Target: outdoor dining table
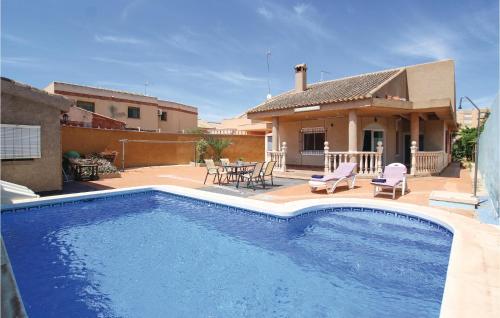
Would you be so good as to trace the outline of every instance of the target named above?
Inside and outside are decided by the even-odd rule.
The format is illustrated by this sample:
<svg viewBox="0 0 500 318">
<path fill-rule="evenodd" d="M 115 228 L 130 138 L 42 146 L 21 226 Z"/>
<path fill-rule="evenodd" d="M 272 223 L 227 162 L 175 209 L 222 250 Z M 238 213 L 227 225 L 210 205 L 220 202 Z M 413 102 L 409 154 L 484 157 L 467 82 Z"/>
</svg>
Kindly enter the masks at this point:
<svg viewBox="0 0 500 318">
<path fill-rule="evenodd" d="M 255 162 L 234 162 L 236 163 L 232 163 L 223 165 L 224 169 L 231 169 L 231 175 L 235 175 L 237 184 L 236 185 L 237 189 L 239 187 L 240 175 L 246 172 L 252 168 L 258 163 Z"/>
</svg>

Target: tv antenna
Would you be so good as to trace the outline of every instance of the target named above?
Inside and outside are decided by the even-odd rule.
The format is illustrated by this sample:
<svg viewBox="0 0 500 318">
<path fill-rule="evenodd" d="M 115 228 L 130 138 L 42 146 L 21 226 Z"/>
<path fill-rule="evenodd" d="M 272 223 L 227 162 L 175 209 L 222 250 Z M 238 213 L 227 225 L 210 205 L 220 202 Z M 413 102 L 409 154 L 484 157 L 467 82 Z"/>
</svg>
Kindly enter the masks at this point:
<svg viewBox="0 0 500 318">
<path fill-rule="evenodd" d="M 269 49 L 266 54 L 267 66 L 267 78 L 268 90 L 267 99 L 270 99 L 271 97 L 270 80 L 270 62 L 271 50 Z"/>
<path fill-rule="evenodd" d="M 149 84 L 149 82 L 147 81 L 145 81 L 144 86 L 144 95 L 147 95 L 147 87 Z"/>
</svg>

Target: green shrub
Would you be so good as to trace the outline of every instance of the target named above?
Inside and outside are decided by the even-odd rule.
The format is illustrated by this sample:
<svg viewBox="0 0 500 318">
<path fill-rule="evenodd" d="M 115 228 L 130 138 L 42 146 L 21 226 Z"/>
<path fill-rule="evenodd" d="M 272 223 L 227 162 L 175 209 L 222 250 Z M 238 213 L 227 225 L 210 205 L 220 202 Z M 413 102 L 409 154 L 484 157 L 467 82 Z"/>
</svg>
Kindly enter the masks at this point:
<svg viewBox="0 0 500 318">
<path fill-rule="evenodd" d="M 206 153 L 209 145 L 208 146 L 208 142 L 205 139 L 201 138 L 201 139 L 197 141 L 196 145 L 197 163 L 203 163 L 205 158 Z"/>
</svg>

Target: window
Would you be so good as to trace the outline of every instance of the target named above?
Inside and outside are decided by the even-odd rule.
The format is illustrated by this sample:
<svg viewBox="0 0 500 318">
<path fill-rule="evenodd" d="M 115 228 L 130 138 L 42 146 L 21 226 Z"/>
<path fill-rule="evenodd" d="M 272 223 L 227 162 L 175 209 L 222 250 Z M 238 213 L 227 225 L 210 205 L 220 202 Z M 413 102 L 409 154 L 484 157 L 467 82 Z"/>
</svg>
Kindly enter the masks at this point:
<svg viewBox="0 0 500 318">
<path fill-rule="evenodd" d="M 91 112 L 95 112 L 95 104 L 93 102 L 81 101 L 77 101 L 76 106 L 77 104 L 77 107 L 84 109 Z"/>
<path fill-rule="evenodd" d="M 140 118 L 140 108 L 138 107 L 128 107 L 128 118 Z"/>
<path fill-rule="evenodd" d="M 164 109 L 161 114 L 160 119 L 162 121 L 167 121 L 167 113 Z"/>
<path fill-rule="evenodd" d="M 14 125 L 7 125 L 1 124 L 1 136 L 0 159 L 26 159 L 41 158 L 40 133 L 40 126 Z"/>
<path fill-rule="evenodd" d="M 304 132 L 303 137 L 304 137 L 303 150 L 306 151 L 324 151 L 325 133 L 323 132 Z"/>
</svg>

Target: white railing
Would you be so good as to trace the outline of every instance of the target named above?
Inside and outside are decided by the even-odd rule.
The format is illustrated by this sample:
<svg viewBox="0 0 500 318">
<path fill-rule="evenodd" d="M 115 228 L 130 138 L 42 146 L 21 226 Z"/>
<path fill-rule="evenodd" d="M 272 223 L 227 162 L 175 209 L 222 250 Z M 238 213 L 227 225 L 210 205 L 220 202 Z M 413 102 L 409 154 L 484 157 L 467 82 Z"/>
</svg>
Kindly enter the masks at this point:
<svg viewBox="0 0 500 318">
<path fill-rule="evenodd" d="M 419 151 L 415 141 L 412 142 L 411 153 L 412 156 L 411 161 L 411 175 L 425 175 L 438 174 L 442 172 L 447 166 L 449 162 L 449 158 L 448 154 L 444 151 Z"/>
<path fill-rule="evenodd" d="M 382 143 L 380 140 L 377 144 L 377 151 L 371 152 L 362 152 L 358 151 L 354 152 L 333 152 L 329 151 L 329 146 L 328 142 L 324 142 L 325 169 L 325 173 L 329 173 L 337 169 L 340 163 L 349 162 L 353 162 L 358 163 L 357 173 L 361 176 L 377 176 L 382 170 L 382 158 L 383 148 Z"/>
<path fill-rule="evenodd" d="M 287 149 L 286 142 L 283 142 L 280 150 L 276 151 L 267 151 L 266 154 L 266 160 L 271 161 L 275 161 L 276 163 L 275 168 L 279 171 L 286 172 L 286 153 Z"/>
<path fill-rule="evenodd" d="M 206 131 L 208 134 L 219 135 L 248 135 L 248 132 L 243 130 L 231 129 L 209 129 Z"/>
</svg>

